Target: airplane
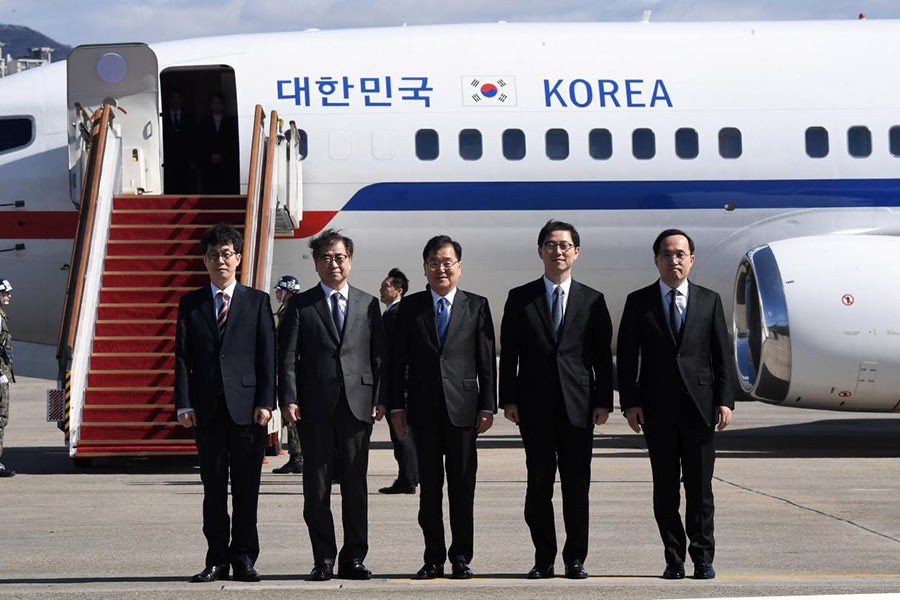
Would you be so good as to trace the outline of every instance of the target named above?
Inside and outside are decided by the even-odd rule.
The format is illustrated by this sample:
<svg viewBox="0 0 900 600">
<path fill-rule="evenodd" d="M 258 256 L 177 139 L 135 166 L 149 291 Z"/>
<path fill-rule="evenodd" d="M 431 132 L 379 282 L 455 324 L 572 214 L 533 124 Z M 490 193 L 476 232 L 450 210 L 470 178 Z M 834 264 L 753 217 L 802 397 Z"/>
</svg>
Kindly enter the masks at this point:
<svg viewBox="0 0 900 600">
<path fill-rule="evenodd" d="M 549 218 L 573 222 L 581 233 L 582 251 L 574 277 L 604 292 L 616 325 L 627 293 L 655 280 L 651 243 L 659 231 L 674 226 L 690 233 L 698 246 L 692 279 L 719 292 L 725 302 L 741 390 L 759 401 L 815 409 L 892 412 L 900 407 L 900 80 L 892 75 L 900 47 L 900 21 L 629 23 L 447 25 L 223 36 L 162 43 L 79 47 L 68 61 L 0 79 L 0 275 L 15 285 L 12 323 L 17 340 L 50 347 L 56 340 L 77 214 L 74 100 L 113 101 L 118 124 L 138 138 L 142 166 L 124 186 L 148 195 L 162 193 L 165 167 L 161 126 L 167 96 L 178 90 L 193 114 L 204 114 L 210 93 L 223 93 L 227 112 L 238 117 L 242 192 L 247 188 L 252 109 L 259 103 L 297 126 L 302 146 L 302 205 L 292 229 L 276 237 L 272 274 L 295 274 L 306 287 L 316 281 L 307 240 L 327 227 L 339 228 L 356 241 L 352 283 L 374 293 L 390 267 L 399 267 L 412 277 L 414 290 L 425 284 L 420 252 L 429 236 L 445 232 L 464 248 L 462 287 L 489 296 L 498 326 L 507 290 L 539 276 L 536 233 Z"/>
</svg>

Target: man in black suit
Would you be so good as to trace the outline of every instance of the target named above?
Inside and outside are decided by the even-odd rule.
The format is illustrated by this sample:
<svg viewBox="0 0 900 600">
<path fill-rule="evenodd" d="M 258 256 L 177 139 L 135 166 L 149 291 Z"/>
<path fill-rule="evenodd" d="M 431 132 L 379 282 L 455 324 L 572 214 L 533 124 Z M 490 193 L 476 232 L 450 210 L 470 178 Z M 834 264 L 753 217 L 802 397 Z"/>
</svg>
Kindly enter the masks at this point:
<svg viewBox="0 0 900 600">
<path fill-rule="evenodd" d="M 216 92 L 209 98 L 209 114 L 200 120 L 197 127 L 197 163 L 201 176 L 201 194 L 239 194 L 239 147 L 237 118 L 225 112 L 225 104 L 223 94 Z"/>
<path fill-rule="evenodd" d="M 391 485 L 377 490 L 383 494 L 414 494 L 418 481 L 418 468 L 413 439 L 410 430 L 401 436 L 397 432 L 391 420 L 387 419 L 394 456 L 398 464 L 398 476 Z M 390 346 L 400 302 L 408 290 L 409 284 L 408 279 L 402 271 L 397 268 L 392 268 L 382 283 L 380 289 L 380 301 L 387 306 L 382 316 L 388 347 Z"/>
<path fill-rule="evenodd" d="M 231 225 L 220 224 L 209 229 L 199 243 L 210 279 L 210 285 L 184 295 L 179 302 L 176 333 L 174 389 L 178 420 L 185 427 L 194 427 L 204 489 L 203 528 L 208 544 L 205 569 L 192 578 L 193 583 L 227 579 L 230 563 L 236 581 L 259 581 L 260 577 L 254 566 L 259 553 L 257 511 L 261 469 L 267 433 L 265 426 L 271 417 L 275 396 L 275 346 L 274 323 L 268 294 L 242 285 L 235 280 L 236 270 L 241 261 L 242 237 Z M 228 493 L 229 473 L 232 492 L 231 534 L 229 539 Z"/>
<path fill-rule="evenodd" d="M 661 277 L 656 283 L 628 295 L 618 335 L 617 360 L 620 403 L 631 428 L 636 432 L 643 430 L 649 453 L 653 478 L 653 500 L 654 514 L 665 549 L 665 579 L 680 579 L 685 576 L 684 561 L 688 552 L 694 564 L 694 578 L 714 579 L 714 508 L 712 482 L 715 455 L 713 439 L 716 426 L 721 431 L 730 423 L 734 406 L 733 389 L 734 376 L 728 335 L 721 299 L 717 293 L 687 280 L 695 259 L 693 242 L 684 231 L 670 229 L 660 233 L 653 245 L 654 261 Z M 680 483 L 683 476 L 686 501 L 686 516 L 684 526 L 679 515 Z"/>
<path fill-rule="evenodd" d="M 290 299 L 279 327 L 278 350 L 280 367 L 278 393 L 282 414 L 287 422 L 297 422 L 304 455 L 303 512 L 311 539 L 314 561 L 310 580 L 323 581 L 332 579 L 336 557 L 338 566 L 337 577 L 344 579 L 371 579 L 371 573 L 363 564 L 368 551 L 367 530 L 367 475 L 369 444 L 373 421 L 382 419 L 384 407 L 380 400 L 380 379 L 385 350 L 384 332 L 378 302 L 375 297 L 349 285 L 348 281 L 354 249 L 353 240 L 330 228 L 309 242 L 320 283 Z M 344 543 L 338 555 L 330 501 L 332 480 L 336 474 L 340 478 Z"/>
<path fill-rule="evenodd" d="M 421 580 L 443 576 L 445 559 L 450 559 L 453 579 L 467 579 L 473 577 L 469 566 L 473 553 L 473 507 L 477 465 L 476 436 L 490 429 L 496 409 L 496 355 L 493 324 L 487 298 L 457 288 L 462 268 L 462 249 L 459 243 L 442 234 L 429 240 L 423 252 L 424 269 L 430 289 L 409 296 L 401 302 L 392 344 L 390 391 L 391 418 L 399 434 L 404 435 L 409 424 L 414 436 L 419 467 L 420 501 L 418 520 L 425 538 L 424 565 L 415 576 Z M 442 512 L 442 492 L 446 464 L 452 542 L 448 552 L 445 542 Z"/>
<path fill-rule="evenodd" d="M 189 194 L 193 192 L 193 147 L 195 136 L 195 120 L 193 115 L 185 109 L 183 96 L 180 90 L 175 89 L 169 93 L 162 113 L 164 160 L 164 194 Z"/>
<path fill-rule="evenodd" d="M 588 576 L 584 564 L 588 549 L 589 511 L 593 426 L 605 424 L 613 405 L 612 358 L 610 349 L 612 325 L 603 294 L 571 279 L 571 270 L 580 253 L 580 236 L 572 224 L 550 220 L 543 226 L 538 237 L 538 254 L 544 265 L 544 277 L 509 291 L 501 327 L 500 402 L 506 418 L 518 424 L 525 448 L 528 479 L 524 513 L 535 548 L 535 565 L 528 574 L 529 579 L 553 578 L 557 547 L 552 497 L 557 468 L 561 482 L 566 539 L 563 554 L 566 578 L 583 579 Z"/>
</svg>

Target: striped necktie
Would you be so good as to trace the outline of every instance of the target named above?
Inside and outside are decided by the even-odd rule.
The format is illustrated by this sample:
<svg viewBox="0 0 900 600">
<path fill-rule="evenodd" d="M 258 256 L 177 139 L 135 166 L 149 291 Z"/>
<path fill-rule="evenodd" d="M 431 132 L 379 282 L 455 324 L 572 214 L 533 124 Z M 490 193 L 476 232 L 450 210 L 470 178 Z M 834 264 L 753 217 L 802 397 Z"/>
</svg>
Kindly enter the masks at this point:
<svg viewBox="0 0 900 600">
<path fill-rule="evenodd" d="M 226 323 L 230 307 L 229 302 L 230 299 L 228 295 L 222 291 L 220 291 L 216 294 L 220 302 L 217 317 L 217 324 L 220 335 L 220 337 L 223 337 Z"/>
</svg>

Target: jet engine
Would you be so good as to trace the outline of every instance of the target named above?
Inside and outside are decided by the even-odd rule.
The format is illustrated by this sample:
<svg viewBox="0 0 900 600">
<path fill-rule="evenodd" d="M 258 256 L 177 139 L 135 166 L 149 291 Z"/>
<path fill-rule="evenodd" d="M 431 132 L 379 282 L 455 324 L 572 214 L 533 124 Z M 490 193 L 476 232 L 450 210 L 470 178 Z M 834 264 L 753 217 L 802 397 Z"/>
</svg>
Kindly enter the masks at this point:
<svg viewBox="0 0 900 600">
<path fill-rule="evenodd" d="M 737 271 L 734 292 L 734 351 L 739 380 L 743 390 L 759 400 L 780 405 L 836 410 L 889 412 L 900 409 L 900 238 L 889 236 L 836 234 L 780 240 L 754 249 L 745 254 Z"/>
</svg>

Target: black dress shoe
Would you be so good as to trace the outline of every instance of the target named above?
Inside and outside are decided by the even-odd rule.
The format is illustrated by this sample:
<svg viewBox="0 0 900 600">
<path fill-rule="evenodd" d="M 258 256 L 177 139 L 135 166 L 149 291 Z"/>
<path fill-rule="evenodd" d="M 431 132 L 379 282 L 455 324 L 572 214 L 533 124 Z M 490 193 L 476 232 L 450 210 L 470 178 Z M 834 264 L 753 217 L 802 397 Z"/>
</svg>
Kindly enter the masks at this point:
<svg viewBox="0 0 900 600">
<path fill-rule="evenodd" d="M 261 576 L 258 571 L 256 571 L 254 567 L 250 565 L 239 565 L 235 564 L 233 567 L 233 574 L 232 579 L 236 581 L 249 582 L 258 582 L 261 580 Z"/>
<path fill-rule="evenodd" d="M 703 562 L 694 564 L 694 575 L 693 575 L 695 579 L 713 579 L 716 577 L 716 573 L 711 564 Z"/>
<path fill-rule="evenodd" d="M 425 563 L 415 575 L 415 579 L 423 580 L 430 579 L 434 579 L 438 577 L 443 577 L 444 573 L 444 566 L 439 564 Z"/>
<path fill-rule="evenodd" d="M 325 563 L 315 565 L 310 574 L 309 581 L 327 581 L 332 579 L 333 575 L 333 569 L 332 565 Z"/>
<path fill-rule="evenodd" d="M 361 560 L 355 559 L 348 564 L 340 565 L 339 568 L 337 578 L 341 579 L 356 580 L 367 580 L 371 579 L 372 573 L 364 565 Z"/>
<path fill-rule="evenodd" d="M 453 562 L 452 568 L 451 579 L 471 579 L 473 576 L 473 572 L 466 563 L 461 561 Z"/>
<path fill-rule="evenodd" d="M 667 565 L 662 576 L 663 579 L 671 580 L 682 579 L 685 577 L 685 572 L 683 563 L 674 563 L 672 564 L 667 564 Z"/>
<path fill-rule="evenodd" d="M 565 577 L 569 579 L 585 579 L 589 576 L 581 562 L 577 560 L 565 566 Z"/>
<path fill-rule="evenodd" d="M 416 486 L 402 483 L 398 480 L 395 480 L 391 486 L 379 488 L 378 492 L 382 494 L 415 494 L 416 490 Z"/>
<path fill-rule="evenodd" d="M 209 565 L 202 571 L 193 576 L 190 581 L 195 583 L 202 582 L 211 582 L 222 579 L 226 580 L 228 579 L 229 567 L 227 564 L 221 564 L 219 565 Z"/>
<path fill-rule="evenodd" d="M 273 469 L 272 472 L 278 474 L 299 474 L 303 472 L 303 463 L 302 459 L 298 460 L 291 459 L 286 463 L 283 466 Z"/>
<path fill-rule="evenodd" d="M 4 466 L 0 468 L 0 478 L 7 478 L 15 476 L 16 472 L 12 470 L 8 469 Z"/>
<path fill-rule="evenodd" d="M 545 566 L 535 565 L 529 572 L 527 575 L 527 579 L 537 579 L 554 578 L 554 565 Z"/>
</svg>

